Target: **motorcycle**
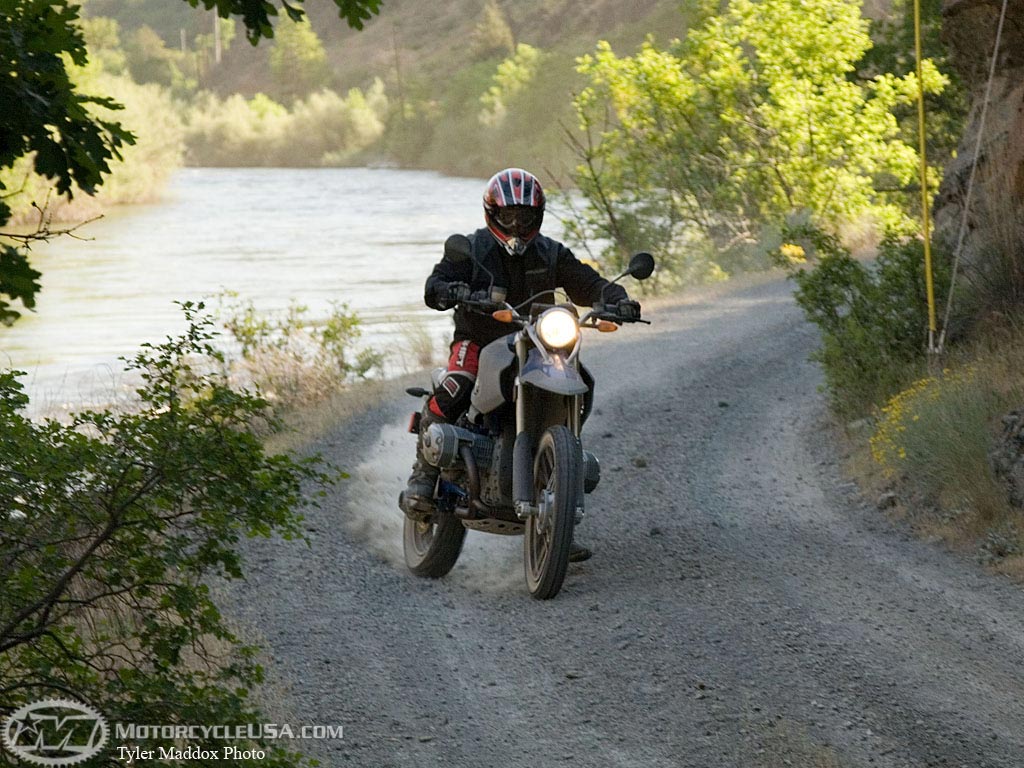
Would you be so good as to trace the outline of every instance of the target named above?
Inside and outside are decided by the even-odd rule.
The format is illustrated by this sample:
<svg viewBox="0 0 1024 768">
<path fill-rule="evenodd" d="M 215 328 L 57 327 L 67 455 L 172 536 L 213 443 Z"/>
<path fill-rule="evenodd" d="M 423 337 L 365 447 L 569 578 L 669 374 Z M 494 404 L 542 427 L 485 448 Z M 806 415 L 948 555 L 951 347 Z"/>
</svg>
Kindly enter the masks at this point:
<svg viewBox="0 0 1024 768">
<path fill-rule="evenodd" d="M 459 303 L 518 329 L 482 348 L 469 410 L 455 424 L 433 423 L 423 435 L 424 459 L 441 470 L 434 495 L 435 512 L 406 515 L 402 545 L 408 569 L 420 577 L 440 578 L 449 572 L 459 558 L 467 530 L 523 536 L 526 584 L 532 597 L 545 600 L 557 596 L 565 580 L 574 528 L 584 516 L 586 495 L 595 490 L 601 477 L 598 458 L 582 447 L 581 430 L 592 408 L 594 379 L 580 361 L 581 329 L 615 332 L 623 322 L 648 322 L 624 319 L 601 301 L 579 318 L 574 304 L 540 304 L 533 301 L 553 292 L 539 293 L 516 307 L 506 303 L 492 276 L 486 299 L 468 299 Z M 655 260 L 649 253 L 637 253 L 613 283 L 628 275 L 642 281 L 652 274 Z M 445 243 L 445 255 L 458 262 L 473 259 L 469 239 L 455 234 Z M 429 399 L 447 369 L 439 368 L 433 372 L 433 389 L 409 388 L 407 394 Z M 408 431 L 419 435 L 421 413 L 413 413 Z M 404 492 L 399 496 L 399 507 L 406 511 Z"/>
</svg>

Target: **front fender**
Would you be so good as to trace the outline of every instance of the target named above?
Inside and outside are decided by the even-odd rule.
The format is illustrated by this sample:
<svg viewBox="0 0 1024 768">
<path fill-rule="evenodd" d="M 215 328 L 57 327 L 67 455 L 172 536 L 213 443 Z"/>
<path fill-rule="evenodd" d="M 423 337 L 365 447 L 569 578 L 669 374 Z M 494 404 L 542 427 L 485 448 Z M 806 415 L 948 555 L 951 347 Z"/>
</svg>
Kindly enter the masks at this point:
<svg viewBox="0 0 1024 768">
<path fill-rule="evenodd" d="M 547 361 L 539 349 L 534 348 L 529 351 L 526 362 L 520 373 L 520 380 L 524 383 L 555 394 L 571 396 L 585 394 L 590 390 L 575 366 L 568 363 L 567 353 L 558 351 L 549 352 Z"/>
</svg>

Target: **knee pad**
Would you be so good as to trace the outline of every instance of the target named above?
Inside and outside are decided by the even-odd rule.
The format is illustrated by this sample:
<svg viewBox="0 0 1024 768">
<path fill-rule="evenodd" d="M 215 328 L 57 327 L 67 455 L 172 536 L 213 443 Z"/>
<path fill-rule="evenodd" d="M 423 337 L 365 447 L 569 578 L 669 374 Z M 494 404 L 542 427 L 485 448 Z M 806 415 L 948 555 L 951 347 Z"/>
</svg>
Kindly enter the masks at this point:
<svg viewBox="0 0 1024 768">
<path fill-rule="evenodd" d="M 430 404 L 432 410 L 443 416 L 449 421 L 453 422 L 468 409 L 476 377 L 466 372 L 460 371 L 449 371 L 442 378 L 435 392 Z"/>
</svg>

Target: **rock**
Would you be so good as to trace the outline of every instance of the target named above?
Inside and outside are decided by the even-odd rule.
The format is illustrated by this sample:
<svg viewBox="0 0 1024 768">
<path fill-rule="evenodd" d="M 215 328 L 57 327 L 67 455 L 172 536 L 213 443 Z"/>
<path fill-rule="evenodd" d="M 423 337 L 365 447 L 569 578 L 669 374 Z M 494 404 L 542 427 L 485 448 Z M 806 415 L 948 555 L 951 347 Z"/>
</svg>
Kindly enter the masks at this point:
<svg viewBox="0 0 1024 768">
<path fill-rule="evenodd" d="M 856 435 L 866 433 L 873 430 L 873 421 L 869 418 L 861 418 L 847 423 L 846 429 L 849 434 Z"/>
<path fill-rule="evenodd" d="M 640 468 L 646 468 L 648 465 L 646 459 L 643 457 L 635 457 L 632 462 L 635 467 Z"/>
<path fill-rule="evenodd" d="M 1005 223 L 1006 215 L 1020 212 L 1024 198 L 1024 112 L 1020 108 L 1024 98 L 1024 58 L 1019 54 L 1024 48 L 1024 0 L 1009 0 L 992 90 L 976 177 L 986 183 L 975 183 L 971 205 L 972 215 L 964 242 L 961 267 L 968 275 L 987 271 L 993 250 L 985 240 L 992 238 L 991 227 Z M 979 118 L 988 80 L 1000 3 L 992 4 L 979 0 L 944 0 L 942 6 L 942 37 L 947 46 L 951 61 L 967 90 L 970 109 L 956 157 L 947 164 L 934 207 L 937 238 L 954 245 L 957 241 L 980 127 Z"/>
<path fill-rule="evenodd" d="M 1010 503 L 1013 507 L 1024 508 L 1024 409 L 1011 412 L 1002 418 L 1003 432 L 989 456 L 994 475 L 1004 483 Z"/>
</svg>

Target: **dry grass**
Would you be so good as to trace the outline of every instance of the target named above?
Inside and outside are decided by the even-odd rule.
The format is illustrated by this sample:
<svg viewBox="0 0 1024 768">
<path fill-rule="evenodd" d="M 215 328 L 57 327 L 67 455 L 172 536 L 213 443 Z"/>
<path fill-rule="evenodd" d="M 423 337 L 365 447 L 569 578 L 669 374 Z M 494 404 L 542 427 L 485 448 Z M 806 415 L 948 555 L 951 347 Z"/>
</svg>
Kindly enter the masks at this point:
<svg viewBox="0 0 1024 768">
<path fill-rule="evenodd" d="M 993 471 L 989 454 L 999 439 L 1002 416 L 1024 404 L 1024 328 L 1005 321 L 998 327 L 991 327 L 978 335 L 981 340 L 944 359 L 943 367 L 896 396 L 871 420 L 847 431 L 852 447 L 847 469 L 869 496 L 876 497 L 892 489 L 901 498 L 892 513 L 910 522 L 922 536 L 942 541 L 955 550 L 977 553 L 979 559 L 1009 574 L 1024 575 L 1024 511 L 1011 507 L 1006 487 Z"/>
<path fill-rule="evenodd" d="M 999 320 L 1008 314 L 1018 312 L 1024 305 L 1024 207 L 1015 167 L 1003 166 L 982 181 L 983 194 L 978 195 L 977 225 L 970 248 L 977 253 L 967 254 L 963 275 L 963 284 L 954 298 L 957 305 L 957 314 L 973 321 Z"/>
<path fill-rule="evenodd" d="M 427 323 L 416 318 L 404 320 L 393 319 L 398 325 L 400 340 L 399 348 L 393 353 L 403 373 L 410 373 L 443 364 L 446 357 L 444 339 L 433 336 Z"/>
</svg>

